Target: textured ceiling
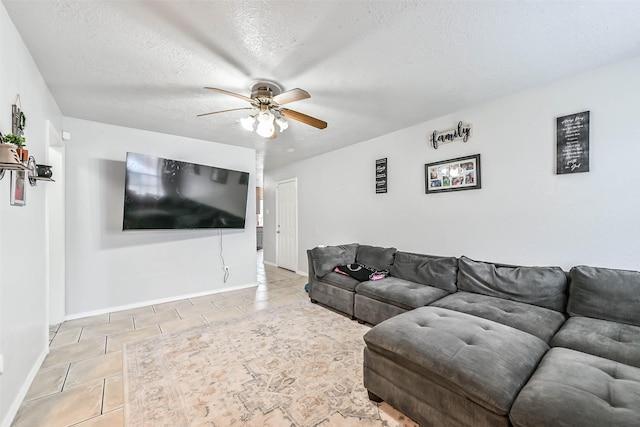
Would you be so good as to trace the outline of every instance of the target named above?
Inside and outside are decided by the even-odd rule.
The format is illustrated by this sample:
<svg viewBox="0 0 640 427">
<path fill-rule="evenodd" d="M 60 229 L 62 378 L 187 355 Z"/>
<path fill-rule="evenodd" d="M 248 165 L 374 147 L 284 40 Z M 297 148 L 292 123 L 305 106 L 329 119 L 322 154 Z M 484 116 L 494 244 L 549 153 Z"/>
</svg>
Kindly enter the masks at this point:
<svg viewBox="0 0 640 427">
<path fill-rule="evenodd" d="M 374 1 L 3 1 L 65 116 L 255 148 L 266 170 L 379 136 L 446 114 L 596 67 L 640 55 L 640 2 L 518 1 L 432 1 L 428 2 Z M 213 86 L 248 95 L 251 83 L 258 79 L 276 80 L 287 90 L 298 87 L 309 91 L 311 98 L 287 106 L 330 123 L 327 129 L 319 130 L 291 120 L 289 129 L 275 140 L 265 140 L 242 129 L 236 121 L 248 112 L 235 112 L 196 118 L 196 114 L 245 106 L 243 100 L 204 90 L 202 86 Z"/>
</svg>

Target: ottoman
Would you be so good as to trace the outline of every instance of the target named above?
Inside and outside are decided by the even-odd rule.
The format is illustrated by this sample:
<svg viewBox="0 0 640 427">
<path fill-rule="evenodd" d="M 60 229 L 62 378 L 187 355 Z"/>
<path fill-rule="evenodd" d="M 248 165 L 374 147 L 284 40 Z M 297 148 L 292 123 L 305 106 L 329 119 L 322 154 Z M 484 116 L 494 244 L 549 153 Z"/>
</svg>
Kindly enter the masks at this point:
<svg viewBox="0 0 640 427">
<path fill-rule="evenodd" d="M 547 354 L 527 385 L 522 390 L 514 403 L 510 416 L 513 425 L 518 427 L 547 426 L 565 426 L 598 427 L 606 426 L 627 427 L 640 425 L 640 368 L 634 367 L 610 360 L 565 348 L 553 348 Z"/>
<path fill-rule="evenodd" d="M 471 315 L 437 307 L 422 307 L 399 315 L 380 323 L 365 334 L 364 384 L 373 400 L 384 400 L 423 426 L 509 426 L 508 414 L 517 395 L 549 348 L 546 343 L 537 337 L 509 326 Z"/>
</svg>

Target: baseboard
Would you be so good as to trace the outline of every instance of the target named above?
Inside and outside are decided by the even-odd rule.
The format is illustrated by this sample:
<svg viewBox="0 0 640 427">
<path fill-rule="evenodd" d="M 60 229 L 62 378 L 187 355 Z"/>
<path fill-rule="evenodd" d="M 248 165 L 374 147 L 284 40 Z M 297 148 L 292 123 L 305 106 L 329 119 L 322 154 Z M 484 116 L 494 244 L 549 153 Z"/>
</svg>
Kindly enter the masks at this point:
<svg viewBox="0 0 640 427">
<path fill-rule="evenodd" d="M 183 295 L 164 298 L 125 305 L 112 307 L 98 310 L 70 315 L 65 316 L 65 320 L 71 320 L 114 312 L 143 307 L 150 305 L 160 304 L 190 298 L 200 297 L 201 296 L 215 294 L 237 290 L 249 288 L 257 286 L 257 282 L 243 285 L 218 289 Z"/>
<path fill-rule="evenodd" d="M 274 267 L 279 268 L 281 268 L 276 264 L 268 261 L 264 261 L 263 259 L 263 264 Z M 308 276 L 308 274 L 307 272 L 296 270 L 298 271 L 293 271 L 297 274 L 301 276 Z M 291 271 L 290 269 L 289 271 Z"/>
<path fill-rule="evenodd" d="M 48 341 L 47 344 L 37 359 L 26 378 L 22 386 L 10 406 L 8 411 L 0 424 L 3 427 L 10 427 L 26 395 L 42 364 L 49 352 Z"/>
</svg>

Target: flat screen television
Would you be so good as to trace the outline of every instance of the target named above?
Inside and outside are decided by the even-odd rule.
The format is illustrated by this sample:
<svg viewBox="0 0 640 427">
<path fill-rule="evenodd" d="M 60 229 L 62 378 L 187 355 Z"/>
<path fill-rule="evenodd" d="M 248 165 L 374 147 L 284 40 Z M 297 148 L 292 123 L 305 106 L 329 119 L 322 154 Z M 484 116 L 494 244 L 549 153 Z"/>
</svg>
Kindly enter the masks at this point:
<svg viewBox="0 0 640 427">
<path fill-rule="evenodd" d="M 126 160 L 123 225 L 123 230 L 161 229 L 245 229 L 249 177 L 250 173 L 216 167 L 190 163 L 136 153 L 128 152 Z"/>
</svg>

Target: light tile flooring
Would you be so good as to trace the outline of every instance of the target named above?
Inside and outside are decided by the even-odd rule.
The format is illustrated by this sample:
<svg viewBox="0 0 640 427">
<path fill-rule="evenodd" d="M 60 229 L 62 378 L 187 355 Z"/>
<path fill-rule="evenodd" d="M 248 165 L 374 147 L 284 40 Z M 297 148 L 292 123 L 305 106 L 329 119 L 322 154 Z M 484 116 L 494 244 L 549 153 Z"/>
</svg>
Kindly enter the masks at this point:
<svg viewBox="0 0 640 427">
<path fill-rule="evenodd" d="M 303 288 L 307 278 L 285 270 L 262 264 L 262 251 L 258 251 L 258 287 L 208 295 L 68 321 L 50 328 L 50 352 L 44 361 L 11 426 L 16 427 L 118 427 L 123 425 L 122 343 L 164 333 L 178 331 L 217 320 L 246 315 L 253 312 L 306 299 L 307 295 Z"/>
</svg>

